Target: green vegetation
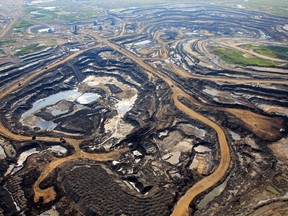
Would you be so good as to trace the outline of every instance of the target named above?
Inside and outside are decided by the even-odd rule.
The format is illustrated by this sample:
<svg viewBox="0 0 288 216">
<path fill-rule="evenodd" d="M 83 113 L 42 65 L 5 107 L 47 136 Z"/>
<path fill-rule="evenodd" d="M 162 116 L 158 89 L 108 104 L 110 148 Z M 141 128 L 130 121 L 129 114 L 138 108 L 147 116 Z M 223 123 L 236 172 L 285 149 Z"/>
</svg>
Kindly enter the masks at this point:
<svg viewBox="0 0 288 216">
<path fill-rule="evenodd" d="M 86 8 L 90 11 L 96 8 L 98 8 L 98 10 L 102 8 L 107 9 L 116 9 L 134 7 L 149 6 L 161 3 L 167 3 L 167 2 L 171 3 L 175 3 L 175 1 L 169 0 L 144 0 L 146 1 L 140 0 L 125 0 L 117 1 L 97 0 L 85 0 L 85 4 L 83 4 L 83 1 L 79 1 L 65 0 L 60 0 L 62 1 L 57 1 L 57 7 L 61 8 L 62 10 L 71 8 L 70 12 L 76 11 L 80 11 Z M 52 2 L 48 2 L 43 4 L 43 5 L 48 6 L 55 6 L 56 2 L 54 1 Z M 192 0 L 188 0 L 189 3 Z M 183 1 L 186 2 L 188 1 Z"/>
<path fill-rule="evenodd" d="M 0 46 L 13 43 L 17 41 L 14 40 L 9 39 L 5 40 L 0 40 Z"/>
<path fill-rule="evenodd" d="M 276 195 L 280 195 L 280 192 L 273 187 L 274 186 L 268 185 L 267 184 L 266 190 Z"/>
<path fill-rule="evenodd" d="M 96 0 L 86 0 L 84 5 L 83 3 L 85 1 L 62 0 L 55 1 L 51 1 L 40 3 L 35 6 L 25 5 L 23 10 L 33 16 L 33 18 L 43 20 L 55 20 L 70 21 L 83 20 L 90 19 L 102 13 L 104 9 L 121 9 L 133 7 L 140 7 L 157 5 L 163 3 L 170 3 L 175 4 L 175 1 L 169 0 L 124 0 L 118 1 Z M 243 0 L 208 0 L 204 3 L 219 5 L 220 6 L 237 8 L 240 5 L 249 10 L 255 10 L 270 13 L 274 15 L 284 16 L 288 17 L 287 9 L 288 7 L 288 0 L 276 0 L 272 1 L 268 0 L 251 0 L 247 1 Z M 181 0 L 176 3 L 193 3 L 198 2 L 195 0 Z M 51 9 L 46 7 L 56 7 Z"/>
<path fill-rule="evenodd" d="M 53 9 L 45 9 L 45 7 L 39 7 L 29 6 L 25 6 L 24 9 L 25 12 L 28 13 L 33 16 L 34 19 L 49 20 L 54 20 L 58 17 L 57 12 L 59 12 L 56 8 L 52 10 Z"/>
<path fill-rule="evenodd" d="M 35 19 L 42 20 L 47 20 L 70 21 L 76 21 L 87 20 L 92 19 L 105 13 L 102 9 L 122 9 L 132 7 L 138 7 L 149 6 L 157 4 L 170 2 L 171 3 L 176 3 L 171 0 L 170 1 L 164 0 L 149 0 L 145 1 L 141 0 L 127 0 L 117 1 L 97 0 L 85 0 L 85 5 L 82 1 L 62 0 L 57 1 L 45 2 L 33 6 L 27 5 L 24 6 L 24 11 L 30 15 Z M 49 7 L 53 7 L 53 9 L 49 9 Z"/>
<path fill-rule="evenodd" d="M 242 46 L 247 49 L 251 50 L 260 54 L 275 58 L 283 59 L 284 60 L 288 60 L 288 47 L 274 46 L 259 46 L 247 45 Z"/>
<path fill-rule="evenodd" d="M 0 56 L 5 55 L 5 53 L 3 49 L 0 49 Z"/>
<path fill-rule="evenodd" d="M 15 22 L 14 27 L 17 29 L 27 27 L 32 26 L 32 24 L 25 20 L 19 20 Z"/>
<path fill-rule="evenodd" d="M 214 46 L 210 48 L 212 48 L 215 54 L 225 61 L 230 64 L 238 64 L 244 66 L 252 66 L 269 67 L 278 66 L 278 63 L 276 63 L 272 61 L 267 60 L 255 57 L 245 57 L 245 53 L 242 52 L 237 50 L 229 49 L 225 49 L 220 47 L 216 47 Z"/>
<path fill-rule="evenodd" d="M 287 9 L 288 7 L 288 1 L 286 0 L 272 0 L 274 1 L 268 0 L 247 0 L 249 1 L 241 0 L 207 0 L 208 3 L 210 3 L 221 6 L 232 7 L 237 8 L 237 4 L 238 6 L 240 5 L 244 7 L 244 9 L 252 10 L 270 13 L 270 14 L 278 16 L 283 16 L 288 17 Z M 186 2 L 190 0 L 185 1 Z"/>
<path fill-rule="evenodd" d="M 20 49 L 20 50 L 16 52 L 17 57 L 18 56 L 28 53 L 30 53 L 42 50 L 42 49 L 46 48 L 46 46 L 42 46 L 38 44 L 34 44 L 29 46 L 28 46 Z"/>
<path fill-rule="evenodd" d="M 93 0 L 87 0 L 84 5 L 83 2 L 80 2 L 68 0 L 60 0 L 62 1 L 52 2 L 44 2 L 40 4 L 37 4 L 37 8 L 36 6 L 30 6 L 26 5 L 23 10 L 30 15 L 32 15 L 34 19 L 43 20 L 47 20 L 70 21 L 77 21 L 90 19 L 98 15 L 101 10 L 101 9 L 94 4 L 93 5 Z"/>
</svg>

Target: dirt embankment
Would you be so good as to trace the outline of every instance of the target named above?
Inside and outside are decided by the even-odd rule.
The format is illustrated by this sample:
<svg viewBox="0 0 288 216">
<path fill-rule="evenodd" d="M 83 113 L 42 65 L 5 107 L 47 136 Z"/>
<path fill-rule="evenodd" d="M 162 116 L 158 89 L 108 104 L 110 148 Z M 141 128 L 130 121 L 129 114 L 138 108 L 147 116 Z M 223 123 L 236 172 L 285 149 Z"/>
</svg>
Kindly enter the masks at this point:
<svg viewBox="0 0 288 216">
<path fill-rule="evenodd" d="M 285 123 L 284 119 L 280 118 L 274 118 L 257 114 L 247 110 L 243 110 L 227 108 L 225 110 L 229 112 L 243 122 L 245 127 L 252 132 L 261 139 L 269 141 L 276 141 L 280 139 L 283 135 L 281 132 L 281 129 L 285 128 Z"/>
<path fill-rule="evenodd" d="M 219 165 L 217 169 L 209 176 L 205 178 L 198 182 L 184 194 L 184 196 L 180 198 L 173 211 L 172 215 L 189 215 L 189 206 L 192 201 L 200 194 L 210 188 L 222 179 L 225 175 L 230 165 L 230 152 L 229 147 L 226 136 L 222 128 L 214 122 L 204 116 L 189 108 L 183 104 L 178 100 L 178 97 L 184 97 L 188 99 L 191 103 L 195 102 L 189 95 L 184 92 L 178 87 L 175 84 L 171 79 L 162 74 L 158 71 L 154 70 L 151 66 L 147 65 L 144 61 L 126 50 L 124 50 L 117 45 L 112 43 L 105 39 L 99 36 L 93 32 L 89 31 L 88 34 L 103 43 L 126 56 L 135 62 L 140 66 L 150 73 L 160 78 L 164 81 L 170 86 L 173 93 L 173 99 L 176 107 L 180 110 L 193 118 L 198 120 L 209 126 L 215 130 L 217 134 L 218 140 L 220 147 L 220 153 L 221 157 Z"/>
</svg>

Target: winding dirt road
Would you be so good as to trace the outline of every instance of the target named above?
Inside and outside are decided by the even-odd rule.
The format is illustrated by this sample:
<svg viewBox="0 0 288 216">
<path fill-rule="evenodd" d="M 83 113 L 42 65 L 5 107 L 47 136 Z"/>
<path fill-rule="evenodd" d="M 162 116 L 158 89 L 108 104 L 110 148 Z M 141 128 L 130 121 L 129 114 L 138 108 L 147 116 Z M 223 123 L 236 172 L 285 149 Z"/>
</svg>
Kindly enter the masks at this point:
<svg viewBox="0 0 288 216">
<path fill-rule="evenodd" d="M 143 59 L 136 56 L 130 52 L 89 30 L 87 33 L 102 43 L 121 53 L 136 63 L 148 72 L 162 79 L 170 86 L 174 103 L 177 108 L 192 118 L 196 119 L 211 127 L 216 131 L 219 144 L 220 156 L 220 161 L 216 170 L 210 175 L 204 178 L 198 182 L 185 193 L 178 202 L 175 207 L 172 214 L 173 216 L 188 215 L 189 213 L 189 205 L 196 197 L 216 184 L 224 178 L 230 165 L 230 151 L 226 136 L 222 128 L 214 122 L 204 116 L 189 108 L 179 101 L 179 97 L 183 97 L 190 101 L 193 104 L 197 104 L 199 107 L 199 103 L 177 86 L 175 82 L 156 69 L 145 63 Z M 89 154 L 81 151 L 79 147 L 80 143 L 84 140 L 66 139 L 75 149 L 75 153 L 69 157 L 54 160 L 45 168 L 40 176 L 33 186 L 33 189 L 35 193 L 34 201 L 38 202 L 41 196 L 45 204 L 55 199 L 56 194 L 53 187 L 42 190 L 39 186 L 43 180 L 49 176 L 56 168 L 65 162 L 81 158 L 85 158 L 100 161 L 114 160 L 128 149 L 123 149 L 104 154 Z M 44 69 L 35 72 L 29 75 L 18 82 L 7 88 L 0 94 L 0 100 L 15 90 L 19 87 L 19 83 L 24 84 L 48 70 L 56 67 L 66 62 L 87 51 L 98 47 L 98 45 L 73 54 L 62 60 L 51 65 Z M 253 83 L 272 82 L 269 80 L 240 80 L 212 77 L 206 77 L 188 74 L 188 73 L 172 65 L 170 65 L 174 72 L 184 77 L 199 79 L 227 82 L 240 83 Z M 31 140 L 31 137 L 14 134 L 8 130 L 0 123 L 0 134 L 11 139 L 19 141 L 26 141 Z M 58 142 L 59 138 L 47 137 L 37 137 L 37 140 L 49 142 Z M 162 44 L 163 55 L 165 56 L 165 44 Z M 271 83 L 284 83 L 280 80 Z"/>
<path fill-rule="evenodd" d="M 50 65 L 46 68 L 35 72 L 19 80 L 19 81 L 5 89 L 0 93 L 0 100 L 1 100 L 6 96 L 14 91 L 18 88 L 19 88 L 19 84 L 23 84 L 22 85 L 27 83 L 34 78 L 46 72 L 46 71 L 56 67 L 68 61 L 85 52 L 92 49 L 99 47 L 99 45 L 93 47 L 82 50 L 75 53 L 60 61 Z M 13 140 L 20 141 L 28 141 L 32 140 L 30 136 L 25 136 L 17 134 L 15 134 L 8 130 L 3 126 L 2 122 L 0 122 L 0 134 L 4 136 Z M 59 142 L 59 138 L 47 137 L 37 137 L 38 142 L 39 141 L 52 142 Z M 77 150 L 79 149 L 79 145 L 78 144 L 79 140 L 73 139 L 69 139 L 68 137 L 67 141 Z"/>
<path fill-rule="evenodd" d="M 224 178 L 229 168 L 230 162 L 230 154 L 229 145 L 225 134 L 222 128 L 218 125 L 209 119 L 183 105 L 178 99 L 178 96 L 183 96 L 182 93 L 184 92 L 175 93 L 177 92 L 173 91 L 173 99 L 176 106 L 180 110 L 190 116 L 200 121 L 214 129 L 216 131 L 219 144 L 220 148 L 220 153 L 221 157 L 220 162 L 216 170 L 212 174 L 201 180 L 191 187 L 180 199 L 174 208 L 172 216 L 183 216 L 189 215 L 189 205 L 198 195 L 212 187 Z"/>
<path fill-rule="evenodd" d="M 81 150 L 79 146 L 85 139 L 76 139 L 66 138 L 66 140 L 74 149 L 75 153 L 72 155 L 64 158 L 56 159 L 49 164 L 42 172 L 40 176 L 33 186 L 34 194 L 35 192 L 34 201 L 38 202 L 41 196 L 43 199 L 44 203 L 48 203 L 54 200 L 56 196 L 56 193 L 53 187 L 48 188 L 43 190 L 39 187 L 40 183 L 46 178 L 59 166 L 65 162 L 77 159 L 84 158 L 102 162 L 105 161 L 115 160 L 120 155 L 128 150 L 127 148 L 123 149 L 115 150 L 115 151 L 102 154 L 92 154 L 86 153 Z M 98 45 L 77 52 L 60 61 L 53 64 L 41 70 L 35 72 L 22 79 L 8 88 L 5 89 L 0 95 L 0 100 L 17 89 L 19 87 L 19 83 L 24 84 L 28 83 L 29 81 L 45 72 L 50 69 L 54 68 L 66 62 L 87 51 L 99 47 Z M 16 141 L 31 141 L 31 137 L 13 133 L 4 127 L 0 121 L 0 134 L 3 136 Z M 37 141 L 54 142 L 59 142 L 59 138 L 53 137 L 37 137 Z"/>
<path fill-rule="evenodd" d="M 33 189 L 35 194 L 34 197 L 34 202 L 36 203 L 40 201 L 38 200 L 42 197 L 45 204 L 50 202 L 54 200 L 56 197 L 56 193 L 53 186 L 45 189 L 41 189 L 40 186 L 41 182 L 47 178 L 54 170 L 62 164 L 73 160 L 80 159 L 88 159 L 101 162 L 105 162 L 115 160 L 123 153 L 128 151 L 128 149 L 127 148 L 123 149 L 115 150 L 111 152 L 100 154 L 94 154 L 86 153 L 82 151 L 78 148 L 78 149 L 75 154 L 72 155 L 64 158 L 57 159 L 51 162 L 42 172 L 40 176 L 35 183 L 34 182 Z M 78 142 L 78 147 L 79 145 L 82 142 Z"/>
<path fill-rule="evenodd" d="M 0 93 L 0 100 L 4 98 L 7 95 L 19 88 L 19 84 L 23 85 L 23 84 L 27 83 L 34 78 L 47 71 L 61 65 L 70 60 L 85 52 L 89 50 L 95 49 L 96 48 L 100 46 L 98 45 L 92 47 L 82 50 L 81 50 L 70 55 L 64 59 L 58 62 L 56 62 L 48 66 L 44 69 L 38 70 L 40 71 L 35 71 L 29 75 L 21 79 L 16 83 L 14 85 L 10 86 L 4 90 Z"/>
<path fill-rule="evenodd" d="M 99 36 L 95 32 L 88 31 L 88 34 L 96 39 L 129 58 L 135 62 L 147 71 L 155 76 L 159 77 L 167 83 L 171 88 L 172 92 L 172 96 L 175 106 L 180 110 L 191 117 L 200 121 L 214 129 L 216 131 L 220 148 L 220 153 L 221 157 L 219 165 L 215 171 L 209 176 L 203 179 L 196 183 L 193 187 L 188 190 L 185 194 L 178 202 L 173 211 L 172 215 L 175 216 L 189 215 L 189 206 L 192 201 L 200 194 L 210 188 L 225 177 L 225 175 L 230 165 L 230 152 L 229 147 L 226 136 L 222 128 L 211 120 L 189 108 L 180 102 L 178 98 L 180 96 L 184 97 L 190 101 L 191 103 L 195 102 L 190 95 L 187 94 L 176 85 L 173 81 L 166 77 L 158 71 L 153 69 L 153 68 L 145 63 L 141 58 L 137 57 L 128 51 L 118 46 Z"/>
<path fill-rule="evenodd" d="M 136 56 L 130 52 L 91 31 L 87 31 L 88 34 L 118 52 L 121 53 L 133 61 L 147 71 L 147 72 L 160 78 L 169 85 L 172 93 L 172 98 L 176 107 L 184 113 L 214 129 L 217 134 L 219 145 L 220 160 L 217 169 L 210 175 L 205 177 L 190 188 L 180 199 L 175 206 L 173 210 L 172 216 L 184 216 L 189 215 L 189 205 L 195 198 L 205 191 L 212 187 L 224 178 L 229 168 L 231 159 L 229 145 L 224 131 L 219 125 L 208 118 L 193 110 L 180 102 L 179 97 L 183 97 L 195 105 L 195 104 L 199 106 L 199 103 L 189 95 L 182 90 L 171 78 L 162 73 L 158 70 L 145 63 L 145 60 Z M 103 154 L 91 154 L 81 151 L 79 145 L 84 140 L 70 139 L 65 140 L 74 147 L 75 151 L 73 155 L 67 157 L 54 160 L 45 167 L 40 176 L 33 186 L 33 189 L 35 193 L 34 202 L 38 202 L 42 196 L 44 203 L 48 203 L 54 200 L 57 194 L 52 186 L 43 190 L 40 187 L 41 182 L 47 178 L 55 169 L 65 162 L 81 158 L 85 158 L 98 161 L 105 161 L 114 160 L 129 149 L 126 148 Z M 51 65 L 44 69 L 35 72 L 27 76 L 0 93 L 0 100 L 20 87 L 19 84 L 26 84 L 34 78 L 46 72 L 46 71 L 61 65 L 66 62 L 87 51 L 98 47 L 98 45 L 75 53 L 62 60 Z M 255 80 L 212 77 L 206 77 L 198 75 L 192 75 L 182 70 L 171 64 L 174 73 L 187 78 L 225 82 L 240 83 L 268 83 L 287 84 L 287 80 Z M 5 128 L 0 121 L 0 134 L 13 140 L 22 141 L 30 141 L 32 137 L 15 134 Z M 168 58 L 166 44 L 160 40 L 160 33 L 154 36 L 160 42 L 162 54 L 162 59 Z M 12 28 L 17 18 L 15 18 L 4 30 L 0 35 L 2 39 Z M 49 137 L 37 137 L 37 140 L 49 142 L 59 142 L 59 138 Z M 21 5 L 24 0 L 18 0 L 17 5 L 19 12 L 19 16 L 21 16 Z M 120 36 L 125 35 L 126 20 L 123 24 Z M 142 33 L 150 25 L 146 25 L 136 33 Z M 176 21 L 166 20 L 167 23 Z M 201 22 L 196 20 L 190 22 Z"/>
</svg>

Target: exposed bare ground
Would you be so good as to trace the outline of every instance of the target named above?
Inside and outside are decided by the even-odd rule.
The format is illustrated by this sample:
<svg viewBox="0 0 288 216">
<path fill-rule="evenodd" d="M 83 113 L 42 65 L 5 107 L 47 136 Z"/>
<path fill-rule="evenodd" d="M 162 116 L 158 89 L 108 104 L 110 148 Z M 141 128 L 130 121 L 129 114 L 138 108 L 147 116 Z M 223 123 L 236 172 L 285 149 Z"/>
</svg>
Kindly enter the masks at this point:
<svg viewBox="0 0 288 216">
<path fill-rule="evenodd" d="M 38 200 L 42 197 L 44 203 L 48 203 L 54 200 L 56 196 L 56 193 L 53 187 L 50 187 L 42 190 L 39 186 L 41 182 L 49 176 L 49 174 L 53 172 L 56 168 L 62 164 L 73 160 L 80 159 L 88 159 L 103 162 L 107 161 L 116 160 L 119 156 L 120 155 L 128 150 L 129 149 L 119 149 L 121 150 L 116 150 L 112 152 L 100 154 L 91 154 L 80 151 L 77 152 L 77 153 L 65 158 L 57 159 L 51 162 L 44 170 L 41 174 L 41 175 L 38 179 L 33 186 L 34 194 L 35 192 L 34 198 L 34 202 L 36 203 L 40 201 Z"/>
<path fill-rule="evenodd" d="M 277 62 L 281 62 L 284 63 L 288 61 L 286 61 L 281 59 L 269 57 L 270 56 L 263 55 L 248 49 L 246 49 L 236 46 L 235 45 L 224 42 L 219 42 L 218 40 L 218 43 L 224 46 L 232 48 L 245 53 L 246 54 L 250 54 L 250 55 L 258 57 L 264 59 Z"/>
<path fill-rule="evenodd" d="M 262 138 L 266 140 L 270 140 L 273 141 L 278 138 L 281 137 L 280 129 L 284 127 L 284 123 L 283 119 L 279 118 L 274 118 L 257 114 L 247 110 L 243 110 L 226 108 L 225 110 L 229 112 L 242 121 L 253 131 L 253 133 Z"/>
<path fill-rule="evenodd" d="M 192 201 L 200 194 L 210 188 L 224 177 L 229 167 L 230 163 L 230 153 L 229 146 L 227 141 L 226 136 L 222 128 L 214 122 L 191 109 L 186 106 L 179 101 L 177 97 L 184 97 L 192 103 L 196 101 L 178 87 L 176 86 L 174 82 L 162 74 L 158 71 L 154 70 L 151 66 L 147 65 L 144 61 L 126 50 L 125 50 L 110 42 L 106 39 L 100 37 L 93 32 L 89 31 L 88 34 L 103 43 L 126 56 L 131 59 L 143 68 L 150 73 L 159 77 L 165 81 L 171 88 L 173 94 L 172 96 L 175 106 L 180 110 L 191 117 L 198 120 L 211 127 L 216 131 L 218 140 L 219 141 L 221 158 L 218 168 L 209 176 L 199 181 L 182 196 L 176 205 L 173 211 L 172 215 L 176 216 L 187 215 L 189 214 L 189 206 Z"/>
<path fill-rule="evenodd" d="M 19 16 L 21 16 L 22 11 L 21 10 L 21 6 L 24 0 L 18 0 L 16 6 L 18 9 L 18 13 L 17 17 L 14 18 L 12 22 L 10 22 L 8 26 L 6 26 L 4 30 L 1 32 L 0 37 L 0 38 L 4 38 L 9 31 L 10 31 L 17 20 Z"/>
</svg>

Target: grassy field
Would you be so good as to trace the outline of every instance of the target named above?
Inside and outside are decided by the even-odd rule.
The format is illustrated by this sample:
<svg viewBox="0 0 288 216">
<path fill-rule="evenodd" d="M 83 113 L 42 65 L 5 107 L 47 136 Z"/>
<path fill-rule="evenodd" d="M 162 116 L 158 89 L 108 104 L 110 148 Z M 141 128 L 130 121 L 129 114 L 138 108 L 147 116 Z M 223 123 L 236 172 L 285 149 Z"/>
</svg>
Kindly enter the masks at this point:
<svg viewBox="0 0 288 216">
<path fill-rule="evenodd" d="M 17 52 L 16 53 L 17 56 L 24 55 L 22 54 L 30 53 L 42 50 L 42 49 L 46 48 L 46 46 L 42 46 L 38 44 L 33 44 L 35 45 L 32 45 L 22 48 Z"/>
<path fill-rule="evenodd" d="M 96 5 L 98 4 L 93 3 L 93 0 L 89 0 L 85 1 L 85 5 L 82 1 L 80 2 L 69 0 L 60 0 L 56 2 L 55 1 L 51 2 L 46 2 L 39 4 L 33 6 L 27 5 L 24 6 L 24 11 L 28 14 L 34 19 L 41 20 L 47 20 L 70 21 L 74 21 L 87 20 L 92 18 L 100 14 L 102 10 Z M 53 9 L 50 8 L 53 7 Z"/>
<path fill-rule="evenodd" d="M 71 21 L 78 21 L 91 19 L 96 17 L 104 13 L 104 10 L 124 9 L 134 7 L 140 7 L 158 5 L 162 3 L 171 3 L 175 4 L 175 1 L 169 0 L 120 0 L 122 1 L 116 0 L 111 1 L 103 0 L 85 0 L 85 4 L 83 1 L 61 0 L 56 0 L 58 1 L 46 2 L 32 6 L 28 5 L 24 5 L 24 11 L 30 15 L 35 19 L 42 20 L 48 20 Z M 56 7 L 52 10 L 46 10 L 45 7 Z M 191 0 L 185 0 L 182 2 L 195 2 L 197 1 Z"/>
<path fill-rule="evenodd" d="M 14 27 L 14 28 L 18 29 L 26 27 L 32 26 L 32 24 L 25 20 L 19 20 L 15 22 Z"/>
<path fill-rule="evenodd" d="M 266 190 L 276 195 L 280 195 L 279 191 L 276 190 L 273 186 L 269 185 L 267 185 Z"/>
<path fill-rule="evenodd" d="M 103 9 L 122 9 L 134 7 L 140 7 L 158 5 L 158 4 L 167 3 L 175 4 L 175 1 L 169 0 L 120 0 L 122 1 L 116 0 L 111 1 L 103 0 L 85 0 L 84 4 L 83 1 L 63 0 L 58 0 L 50 2 L 45 2 L 35 5 L 31 6 L 26 4 L 24 7 L 24 11 L 35 19 L 44 20 L 51 20 L 74 21 L 91 19 L 91 18 L 99 16 L 103 13 Z M 276 0 L 272 1 L 266 0 L 247 0 L 249 1 L 241 0 L 209 0 L 205 1 L 203 0 L 202 3 L 214 4 L 220 6 L 237 8 L 237 5 L 241 5 L 249 10 L 254 10 L 266 12 L 276 15 L 288 16 L 288 0 Z M 201 2 L 194 0 L 181 0 L 176 3 L 201 3 Z M 52 9 L 47 9 L 47 7 L 56 7 Z"/>
<path fill-rule="evenodd" d="M 269 13 L 273 15 L 279 16 L 283 16 L 288 17 L 288 1 L 286 0 L 272 0 L 274 1 L 268 0 L 247 0 L 249 1 L 241 0 L 207 0 L 206 2 L 221 6 L 233 7 L 235 8 L 239 7 L 236 5 L 240 5 L 244 7 L 245 9 L 252 10 Z"/>
<path fill-rule="evenodd" d="M 8 39 L 6 40 L 0 40 L 0 46 L 14 43 L 15 42 L 17 41 L 9 39 Z"/>
<path fill-rule="evenodd" d="M 71 9 L 75 8 L 82 9 L 85 7 L 90 9 L 90 11 L 94 9 L 92 8 L 105 9 L 117 9 L 121 8 L 138 7 L 149 6 L 162 3 L 174 3 L 175 5 L 175 1 L 169 0 L 144 0 L 146 1 L 140 0 L 114 0 L 110 1 L 104 0 L 85 0 L 85 4 L 84 5 L 83 1 L 76 2 L 78 1 L 66 0 L 61 0 L 57 1 L 57 6 L 61 7 L 59 8 L 65 9 L 68 5 Z M 45 5 L 54 6 L 55 6 L 55 2 L 56 1 L 48 3 L 50 2 L 45 3 Z M 193 0 L 184 1 L 185 2 L 197 2 Z"/>
<path fill-rule="evenodd" d="M 247 0 L 249 1 L 241 0 L 208 0 L 204 1 L 204 0 L 200 1 L 194 0 L 180 0 L 176 3 L 206 3 L 213 4 L 221 6 L 234 7 L 239 7 L 236 5 L 241 5 L 247 9 L 251 10 L 255 10 L 270 13 L 276 15 L 288 17 L 288 0 Z M 119 1 L 113 0 L 115 1 L 97 0 L 88 0 L 90 4 L 94 4 L 99 7 L 107 9 L 127 8 L 130 7 L 138 7 L 156 5 L 162 3 L 170 3 L 174 4 L 177 2 L 170 0 L 154 0 L 156 1 L 148 0 L 123 0 Z M 69 1 L 71 0 L 64 0 Z"/>
<path fill-rule="evenodd" d="M 32 6 L 24 6 L 24 10 L 25 12 L 30 14 L 35 19 L 47 19 L 52 20 L 57 18 L 57 14 L 55 13 L 58 11 L 54 11 L 41 8 Z"/>
<path fill-rule="evenodd" d="M 240 51 L 236 50 L 229 49 L 225 49 L 220 47 L 214 47 L 211 47 L 214 53 L 221 58 L 221 59 L 230 64 L 236 64 L 244 66 L 252 66 L 269 67 L 278 66 L 278 63 L 271 61 L 255 57 L 245 57 L 244 53 Z"/>
<path fill-rule="evenodd" d="M 134 7 L 140 7 L 157 5 L 167 3 L 175 4 L 175 1 L 169 0 L 120 0 L 114 0 L 110 1 L 104 0 L 87 0 L 83 1 L 63 0 L 56 0 L 58 1 L 46 2 L 40 3 L 36 5 L 24 5 L 24 11 L 35 19 L 42 20 L 74 21 L 85 20 L 91 19 L 100 15 L 103 13 L 103 9 L 107 10 L 118 9 L 122 9 Z M 288 17 L 288 0 L 276 0 L 272 1 L 266 0 L 247 0 L 249 1 L 241 0 L 209 0 L 205 1 L 203 0 L 202 3 L 211 4 L 220 6 L 237 8 L 240 5 L 249 10 L 255 10 L 270 13 L 276 15 L 284 16 Z M 181 0 L 176 3 L 201 3 L 201 2 L 194 0 Z M 56 7 L 52 9 L 46 7 Z"/>
<path fill-rule="evenodd" d="M 272 46 L 258 46 L 248 45 L 244 45 L 243 48 L 251 50 L 260 54 L 275 58 L 283 59 L 288 61 L 288 47 Z"/>
</svg>

